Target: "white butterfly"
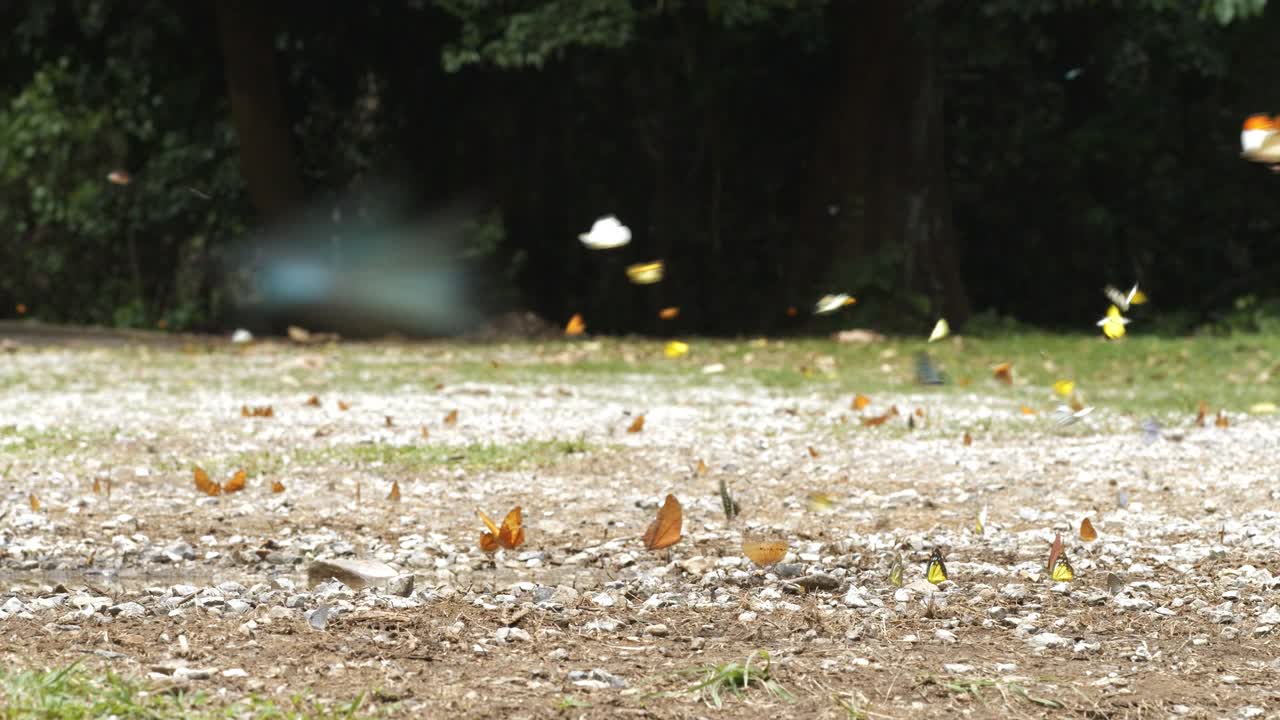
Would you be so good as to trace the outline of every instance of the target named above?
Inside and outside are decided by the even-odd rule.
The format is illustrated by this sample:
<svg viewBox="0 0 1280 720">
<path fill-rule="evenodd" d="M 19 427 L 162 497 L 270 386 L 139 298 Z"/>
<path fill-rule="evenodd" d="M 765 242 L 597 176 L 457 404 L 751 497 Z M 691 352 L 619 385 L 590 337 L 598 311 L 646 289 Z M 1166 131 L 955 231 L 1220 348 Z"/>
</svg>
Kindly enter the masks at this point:
<svg viewBox="0 0 1280 720">
<path fill-rule="evenodd" d="M 856 299 L 845 293 L 839 294 L 828 294 L 819 299 L 815 306 L 814 314 L 825 314 L 833 312 L 841 308 L 855 303 Z"/>
<path fill-rule="evenodd" d="M 944 319 L 939 319 L 935 325 L 928 339 L 930 343 L 940 340 L 948 336 L 950 332 L 949 323 Z"/>
<path fill-rule="evenodd" d="M 1109 300 L 1123 311 L 1129 311 L 1131 304 L 1143 304 L 1146 300 L 1145 294 L 1141 293 L 1137 284 L 1135 284 L 1126 295 L 1113 286 L 1107 285 L 1104 290 L 1104 293 Z"/>
<path fill-rule="evenodd" d="M 1094 407 L 1090 406 L 1085 407 L 1078 411 L 1073 411 L 1071 407 L 1067 405 L 1061 405 L 1056 409 L 1057 423 L 1062 426 L 1074 424 L 1093 412 Z"/>
<path fill-rule="evenodd" d="M 583 244 L 592 249 L 612 249 L 627 245 L 631 239 L 631 232 L 629 228 L 621 223 L 615 215 L 609 215 L 596 220 L 589 232 L 579 234 L 579 238 Z"/>
</svg>

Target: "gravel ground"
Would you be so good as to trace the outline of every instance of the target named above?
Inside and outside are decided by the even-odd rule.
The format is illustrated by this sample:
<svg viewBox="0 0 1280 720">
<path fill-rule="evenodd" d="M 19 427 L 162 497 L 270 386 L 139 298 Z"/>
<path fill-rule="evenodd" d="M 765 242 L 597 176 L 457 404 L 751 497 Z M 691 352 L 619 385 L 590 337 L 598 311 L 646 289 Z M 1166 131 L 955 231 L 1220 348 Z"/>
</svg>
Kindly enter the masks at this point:
<svg viewBox="0 0 1280 720">
<path fill-rule="evenodd" d="M 1022 413 L 1023 398 L 991 384 L 945 394 L 905 383 L 876 393 L 862 412 L 850 408 L 855 388 L 835 383 L 783 388 L 698 371 L 574 371 L 591 360 L 594 344 L 500 345 L 381 344 L 308 347 L 268 344 L 102 342 L 18 341 L 0 361 L 0 667 L 61 667 L 73 662 L 226 698 L 307 693 L 341 702 L 367 691 L 366 709 L 391 715 L 759 717 L 770 713 L 812 717 L 1280 717 L 1280 574 L 1280 494 L 1273 471 L 1280 435 L 1275 416 L 1234 416 L 1228 428 L 1195 426 L 1193 414 L 1146 435 L 1139 418 L 1099 409 L 1076 424 L 1060 426 L 1050 412 Z M 498 519 L 514 504 L 524 508 L 526 544 L 491 556 L 479 551 L 476 506 Z M 386 562 L 397 577 L 355 590 L 334 580 L 311 585 L 306 570 L 319 560 Z M 683 540 L 668 550 L 648 552 L 639 540 L 667 492 L 684 504 Z M 721 688 L 718 712 L 707 669 L 761 659 L 766 650 L 772 687 Z M 743 535 L 786 539 L 790 549 L 782 563 L 760 570 L 741 555 Z M 246 469 L 246 490 L 214 498 L 196 492 L 193 465 L 220 481 Z M 1076 577 L 1069 584 L 1045 577 L 1054 533 L 1061 533 Z M 943 553 L 950 580 L 936 587 L 923 578 L 933 550 Z M 723 481 L 743 509 L 727 523 L 718 489 Z M 877 428 L 860 422 L 892 407 L 902 412 Z M 1100 536 L 1087 544 L 1076 533 L 1087 516 Z M 889 581 L 896 557 L 903 560 L 903 586 Z M 244 417 L 244 409 L 268 406 L 272 417 Z"/>
</svg>

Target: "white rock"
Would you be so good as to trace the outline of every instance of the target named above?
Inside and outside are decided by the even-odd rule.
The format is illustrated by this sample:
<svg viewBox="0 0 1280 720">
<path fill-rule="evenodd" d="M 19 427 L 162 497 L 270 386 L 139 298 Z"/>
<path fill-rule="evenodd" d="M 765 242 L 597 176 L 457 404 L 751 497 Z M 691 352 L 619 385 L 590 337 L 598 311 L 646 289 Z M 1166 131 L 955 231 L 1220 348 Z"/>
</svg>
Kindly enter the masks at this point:
<svg viewBox="0 0 1280 720">
<path fill-rule="evenodd" d="M 741 613 L 738 617 L 738 621 L 742 623 L 748 623 L 753 622 L 757 619 L 758 615 L 756 612 L 748 610 Z"/>
<path fill-rule="evenodd" d="M 495 639 L 502 643 L 521 642 L 531 642 L 532 638 L 528 632 L 518 627 L 500 627 L 495 633 Z"/>
<path fill-rule="evenodd" d="M 944 672 L 945 671 L 952 674 L 962 675 L 970 673 L 974 669 L 972 665 L 961 663 L 948 663 L 943 665 Z"/>
<path fill-rule="evenodd" d="M 1069 640 L 1057 634 L 1048 632 L 1043 632 L 1029 638 L 1027 642 L 1034 649 L 1043 649 L 1065 647 L 1071 644 Z"/>
<path fill-rule="evenodd" d="M 613 607 L 616 603 L 614 598 L 609 592 L 601 592 L 591 597 L 592 603 L 600 607 Z"/>
<path fill-rule="evenodd" d="M 944 644 L 955 644 L 957 641 L 957 636 L 949 630 L 945 629 L 938 629 L 934 635 L 934 639 Z"/>
</svg>

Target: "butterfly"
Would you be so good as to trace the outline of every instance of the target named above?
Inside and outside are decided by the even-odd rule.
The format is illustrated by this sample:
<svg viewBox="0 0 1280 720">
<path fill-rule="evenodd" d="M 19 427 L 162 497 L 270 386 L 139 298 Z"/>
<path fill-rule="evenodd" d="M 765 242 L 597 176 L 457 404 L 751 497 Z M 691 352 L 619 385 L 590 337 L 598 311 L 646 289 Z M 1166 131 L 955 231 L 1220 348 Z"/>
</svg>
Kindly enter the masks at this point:
<svg viewBox="0 0 1280 720">
<path fill-rule="evenodd" d="M 916 370 L 916 376 L 918 383 L 926 385 L 942 385 L 946 381 L 934 366 L 928 353 L 920 352 L 915 356 Z"/>
<path fill-rule="evenodd" d="M 350 409 L 353 403 L 337 400 L 337 405 L 340 411 L 346 411 Z"/>
<path fill-rule="evenodd" d="M 627 432 L 632 434 L 641 432 L 643 430 L 645 423 L 645 414 L 639 414 L 627 428 Z"/>
<path fill-rule="evenodd" d="M 1197 426 L 1202 427 L 1206 427 L 1206 418 L 1209 408 L 1206 402 L 1202 400 L 1198 406 L 1198 413 L 1195 421 Z"/>
<path fill-rule="evenodd" d="M 904 567 L 900 555 L 896 555 L 890 569 L 889 578 L 889 582 L 896 587 L 902 587 L 903 583 L 903 579 Z"/>
<path fill-rule="evenodd" d="M 730 494 L 726 482 L 722 476 L 719 481 L 719 490 L 721 498 L 723 510 L 727 521 L 731 521 L 740 514 L 740 507 Z"/>
<path fill-rule="evenodd" d="M 943 339 L 950 334 L 950 328 L 948 322 L 944 319 L 940 318 L 935 325 L 928 339 L 930 343 Z"/>
<path fill-rule="evenodd" d="M 34 493 L 30 493 L 28 498 L 30 507 L 32 511 L 38 512 L 41 506 L 39 501 L 37 497 Z"/>
<path fill-rule="evenodd" d="M 1046 571 L 1052 575 L 1057 565 L 1057 561 L 1063 550 L 1063 543 L 1060 533 L 1055 533 L 1055 539 L 1052 543 L 1048 560 L 1046 567 Z"/>
<path fill-rule="evenodd" d="M 123 186 L 131 184 L 131 177 L 129 173 L 123 170 L 118 169 L 110 172 L 107 176 L 108 181 L 113 184 Z"/>
<path fill-rule="evenodd" d="M 674 340 L 667 343 L 664 348 L 664 353 L 667 358 L 675 359 L 686 355 L 689 351 L 689 344 L 684 342 Z"/>
<path fill-rule="evenodd" d="M 198 490 L 210 496 L 233 493 L 245 489 L 248 474 L 243 470 L 238 470 L 226 483 L 220 484 L 211 480 L 206 472 L 196 465 L 193 472 L 195 484 Z"/>
<path fill-rule="evenodd" d="M 964 446 L 972 446 L 972 438 L 970 434 L 966 431 L 963 436 L 962 441 Z"/>
<path fill-rule="evenodd" d="M 305 404 L 308 406 L 317 407 L 321 407 L 321 401 L 317 395 L 313 395 L 308 398 Z"/>
<path fill-rule="evenodd" d="M 1219 428 L 1225 428 L 1229 427 L 1229 421 L 1227 416 L 1224 411 L 1220 410 L 1217 415 L 1215 422 L 1215 426 Z"/>
<path fill-rule="evenodd" d="M 871 400 L 868 396 L 859 393 L 856 395 L 851 404 L 852 410 L 861 411 L 870 404 Z"/>
<path fill-rule="evenodd" d="M 929 582 L 935 585 L 940 584 L 948 579 L 948 575 L 940 549 L 935 548 L 929 560 L 926 571 L 926 577 Z"/>
<path fill-rule="evenodd" d="M 278 480 L 272 480 L 272 492 L 276 494 L 283 493 L 286 489 L 282 482 Z"/>
<path fill-rule="evenodd" d="M 448 426 L 452 426 L 456 425 L 458 418 L 458 409 L 453 409 L 444 417 L 443 423 Z"/>
<path fill-rule="evenodd" d="M 1078 422 L 1095 410 L 1093 407 L 1082 407 L 1081 409 L 1073 411 L 1072 407 L 1067 405 L 1060 405 L 1056 411 L 1056 422 L 1061 426 L 1067 426 Z"/>
<path fill-rule="evenodd" d="M 1267 163 L 1275 172 L 1280 161 L 1280 135 L 1277 135 L 1277 125 L 1274 119 L 1264 114 L 1256 114 L 1248 117 L 1244 122 L 1241 134 L 1242 158 L 1254 162 Z"/>
<path fill-rule="evenodd" d="M 265 417 L 269 418 L 274 416 L 273 406 L 259 406 L 251 407 L 246 405 L 242 405 L 241 413 L 242 417 Z"/>
<path fill-rule="evenodd" d="M 873 427 L 882 425 L 892 417 L 899 415 L 897 407 L 892 405 L 890 409 L 881 415 L 872 417 L 864 418 L 861 421 L 864 426 Z"/>
<path fill-rule="evenodd" d="M 660 260 L 644 263 L 638 263 L 630 265 L 626 269 L 626 274 L 629 280 L 634 284 L 645 285 L 658 283 L 664 278 L 664 263 Z"/>
<path fill-rule="evenodd" d="M 786 556 L 789 546 L 785 539 L 750 538 L 744 536 L 742 540 L 742 552 L 754 564 L 760 568 L 778 563 Z"/>
<path fill-rule="evenodd" d="M 658 317 L 663 320 L 669 320 L 677 318 L 680 312 L 678 307 L 671 306 L 663 308 L 658 312 Z"/>
<path fill-rule="evenodd" d="M 807 495 L 807 504 L 810 511 L 822 513 L 831 512 L 834 508 L 836 500 L 831 494 L 823 492 L 812 492 Z"/>
<path fill-rule="evenodd" d="M 500 528 L 477 506 L 476 511 L 488 530 L 480 535 L 479 548 L 486 553 L 496 552 L 499 548 L 514 549 L 524 543 L 525 535 L 522 525 L 522 512 L 520 506 L 515 506 L 506 516 Z"/>
<path fill-rule="evenodd" d="M 976 533 L 980 536 L 985 535 L 985 527 L 988 514 L 988 506 L 983 506 L 978 515 L 976 520 L 975 527 Z"/>
<path fill-rule="evenodd" d="M 995 379 L 1007 385 L 1011 385 L 1013 383 L 1011 362 L 1004 362 L 992 367 L 993 376 Z"/>
<path fill-rule="evenodd" d="M 1025 405 L 1022 405 L 1020 409 L 1021 414 L 1026 415 L 1035 415 L 1038 413 L 1035 409 Z"/>
<path fill-rule="evenodd" d="M 1115 595 L 1124 590 L 1125 584 L 1124 580 L 1118 575 L 1114 573 L 1108 573 L 1106 577 L 1109 592 L 1111 595 Z"/>
<path fill-rule="evenodd" d="M 575 312 L 567 322 L 563 332 L 567 336 L 578 336 L 585 333 L 586 325 L 582 315 Z"/>
<path fill-rule="evenodd" d="M 1127 318 L 1123 317 L 1119 308 L 1113 304 L 1108 309 L 1106 314 L 1103 319 L 1097 321 L 1096 325 L 1102 328 L 1104 335 L 1109 339 L 1113 340 L 1118 339 L 1124 336 L 1126 332 L 1125 326 L 1131 321 Z"/>
<path fill-rule="evenodd" d="M 627 245 L 631 239 L 631 232 L 629 228 L 621 223 L 615 215 L 610 215 L 599 218 L 595 221 L 589 232 L 579 234 L 580 241 L 587 247 L 594 250 L 613 249 Z"/>
<path fill-rule="evenodd" d="M 397 480 L 393 480 L 393 482 L 386 500 L 398 503 L 401 499 L 401 491 Z"/>
<path fill-rule="evenodd" d="M 1160 438 L 1161 425 L 1154 417 L 1150 417 L 1142 422 L 1143 437 L 1144 443 L 1148 445 Z"/>
<path fill-rule="evenodd" d="M 1051 572 L 1051 578 L 1056 582 L 1069 582 L 1073 580 L 1074 572 L 1064 551 L 1059 554 Z"/>
<path fill-rule="evenodd" d="M 641 538 L 647 550 L 660 550 L 674 545 L 681 539 L 682 519 L 682 509 L 680 504 L 673 494 L 668 494 L 663 504 L 658 511 L 656 519 L 649 525 Z"/>
<path fill-rule="evenodd" d="M 1071 396 L 1075 386 L 1074 380 L 1060 379 L 1053 384 L 1053 389 L 1055 393 L 1064 398 Z"/>
<path fill-rule="evenodd" d="M 807 450 L 810 457 L 815 459 L 820 457 L 820 452 L 811 446 L 807 446 Z"/>
<path fill-rule="evenodd" d="M 1123 293 L 1113 286 L 1109 285 L 1105 287 L 1104 292 L 1108 299 L 1122 311 L 1128 311 L 1131 305 L 1139 305 L 1147 302 L 1147 297 L 1139 288 L 1136 283 L 1127 294 Z"/>
<path fill-rule="evenodd" d="M 847 294 L 842 293 L 840 294 L 827 294 L 820 298 L 815 305 L 814 314 L 828 314 L 847 306 L 857 303 L 855 298 Z"/>
<path fill-rule="evenodd" d="M 1082 540 L 1086 542 L 1092 542 L 1096 540 L 1098 536 L 1089 518 L 1085 517 L 1081 521 L 1079 529 L 1079 535 Z"/>
<path fill-rule="evenodd" d="M 695 469 L 695 475 L 703 475 L 707 473 L 709 469 L 705 462 L 700 458 Z"/>
</svg>

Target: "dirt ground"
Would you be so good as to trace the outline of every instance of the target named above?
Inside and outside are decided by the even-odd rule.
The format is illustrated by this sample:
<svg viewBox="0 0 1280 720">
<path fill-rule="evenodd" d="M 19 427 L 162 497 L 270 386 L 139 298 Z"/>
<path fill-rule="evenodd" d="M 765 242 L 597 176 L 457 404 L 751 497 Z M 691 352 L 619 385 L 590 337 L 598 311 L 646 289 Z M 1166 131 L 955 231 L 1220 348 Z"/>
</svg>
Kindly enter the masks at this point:
<svg viewBox="0 0 1280 720">
<path fill-rule="evenodd" d="M 159 344 L 26 337 L 0 356 L 0 664 L 8 668 L 81 666 L 133 675 L 157 688 L 201 689 L 229 702 L 248 694 L 346 701 L 365 691 L 367 711 L 398 717 L 1081 717 L 1280 717 L 1279 507 L 1274 465 L 1280 432 L 1275 416 L 1239 419 L 1226 429 L 1183 423 L 1144 437 L 1137 418 L 1101 409 L 1072 426 L 1018 411 L 1025 398 L 994 387 L 944 393 L 906 383 L 876 390 L 861 412 L 849 404 L 857 389 L 840 382 L 779 388 L 701 371 L 701 360 L 683 373 L 593 366 L 591 344 L 385 344 L 233 347 L 223 339 Z M 307 585 L 306 567 L 317 558 L 378 558 L 415 577 L 412 594 Z M 745 662 L 764 650 L 775 693 L 755 684 L 714 706 L 707 669 Z M 478 549 L 477 505 L 496 518 L 516 504 L 524 508 L 526 543 L 491 557 Z M 683 539 L 667 551 L 647 552 L 639 539 L 668 492 L 684 505 Z M 790 551 L 781 565 L 759 570 L 741 556 L 743 535 L 786 539 Z M 220 498 L 199 495 L 190 477 L 195 464 L 219 480 L 245 468 L 249 488 Z M 1059 584 L 1046 577 L 1045 561 L 1055 532 L 1064 538 L 1076 579 Z M 950 580 L 936 588 L 923 579 L 933 549 L 943 552 Z M 743 509 L 727 522 L 719 490 L 722 480 Z M 1080 540 L 1076 528 L 1086 515 L 1099 530 L 1095 543 Z M 877 428 L 861 423 L 892 406 L 902 412 Z M 895 556 L 903 560 L 903 588 L 889 582 Z M 331 610 L 320 630 L 307 619 L 320 606 Z M 245 406 L 272 408 L 272 417 L 244 417 Z"/>
</svg>

